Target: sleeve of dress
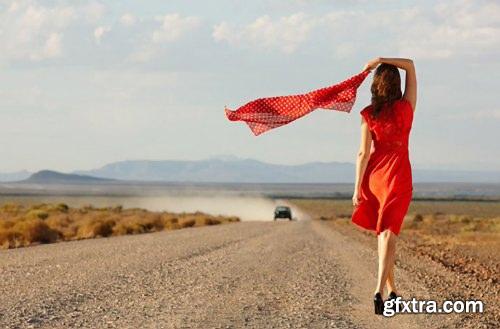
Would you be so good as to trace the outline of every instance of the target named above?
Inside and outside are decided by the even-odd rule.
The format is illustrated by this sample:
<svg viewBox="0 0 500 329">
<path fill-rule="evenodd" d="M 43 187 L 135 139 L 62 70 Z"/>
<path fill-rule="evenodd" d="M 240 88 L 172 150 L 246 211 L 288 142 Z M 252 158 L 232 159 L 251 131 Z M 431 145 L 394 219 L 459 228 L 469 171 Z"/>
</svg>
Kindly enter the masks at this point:
<svg viewBox="0 0 500 329">
<path fill-rule="evenodd" d="M 361 112 L 360 110 L 360 115 L 364 118 L 367 123 L 369 123 L 370 118 L 369 117 L 368 107 L 365 107 Z"/>
</svg>

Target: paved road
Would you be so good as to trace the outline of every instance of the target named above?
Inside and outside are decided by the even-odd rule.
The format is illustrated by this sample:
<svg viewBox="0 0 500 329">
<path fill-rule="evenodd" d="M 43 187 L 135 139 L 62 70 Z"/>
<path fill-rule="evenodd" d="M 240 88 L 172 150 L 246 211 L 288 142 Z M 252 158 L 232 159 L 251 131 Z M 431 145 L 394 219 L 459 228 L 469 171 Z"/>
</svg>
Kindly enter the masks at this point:
<svg viewBox="0 0 500 329">
<path fill-rule="evenodd" d="M 430 328 L 446 327 L 448 319 L 444 316 L 404 315 L 388 318 L 373 315 L 371 299 L 376 267 L 374 252 L 316 221 L 292 222 L 250 222 L 158 233 L 62 243 L 0 252 L 0 327 L 19 328 L 224 328 Z M 400 271 L 396 274 L 413 293 L 424 292 L 423 288 L 415 284 L 411 274 Z"/>
</svg>

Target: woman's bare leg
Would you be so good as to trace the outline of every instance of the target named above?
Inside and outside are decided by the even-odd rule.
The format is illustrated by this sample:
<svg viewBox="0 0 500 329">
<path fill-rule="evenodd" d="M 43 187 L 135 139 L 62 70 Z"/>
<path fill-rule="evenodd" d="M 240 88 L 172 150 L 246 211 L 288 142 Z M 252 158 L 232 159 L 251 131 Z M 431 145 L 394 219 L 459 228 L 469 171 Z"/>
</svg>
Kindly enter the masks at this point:
<svg viewBox="0 0 500 329">
<path fill-rule="evenodd" d="M 386 285 L 388 292 L 393 292 L 397 294 L 397 291 L 394 278 L 394 270 L 395 266 L 393 263 L 393 265 L 390 271 L 389 272 L 389 276 L 388 274 Z"/>
<path fill-rule="evenodd" d="M 378 274 L 379 278 L 381 274 L 380 271 L 381 267 L 380 265 L 380 261 L 383 257 L 384 248 L 382 234 L 381 234 L 377 236 L 378 248 L 378 259 L 379 263 L 378 270 Z M 380 292 L 383 296 L 383 291 L 377 291 L 375 292 Z"/>
<path fill-rule="evenodd" d="M 395 259 L 395 253 L 396 235 L 388 229 L 378 235 L 379 253 L 379 262 L 378 275 L 377 286 L 375 292 L 376 293 L 378 292 L 383 293 L 384 286 L 387 284 L 388 278 L 390 272 L 393 267 Z"/>
</svg>

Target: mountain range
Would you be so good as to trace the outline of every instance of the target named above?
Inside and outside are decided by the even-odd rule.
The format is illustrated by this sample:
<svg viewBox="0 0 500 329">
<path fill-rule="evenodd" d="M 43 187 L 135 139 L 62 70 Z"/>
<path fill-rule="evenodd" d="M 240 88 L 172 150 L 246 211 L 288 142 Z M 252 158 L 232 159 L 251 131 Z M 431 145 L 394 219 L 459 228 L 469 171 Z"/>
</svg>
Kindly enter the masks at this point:
<svg viewBox="0 0 500 329">
<path fill-rule="evenodd" d="M 59 173 L 47 170 L 32 174 L 26 171 L 0 175 L 0 181 L 16 181 L 25 180 L 32 183 L 51 182 L 60 183 L 64 182 L 87 183 L 105 182 L 111 180 L 141 181 L 150 182 L 208 182 L 231 183 L 353 183 L 355 167 L 353 163 L 337 162 L 314 162 L 298 165 L 287 165 L 273 164 L 251 159 L 243 159 L 232 157 L 224 157 L 193 161 L 167 160 L 158 161 L 144 160 L 122 161 L 108 164 L 100 168 L 84 171 L 80 170 L 67 174 Z M 473 171 L 413 169 L 413 176 L 414 182 L 464 182 L 487 183 L 500 183 L 500 171 Z"/>
<path fill-rule="evenodd" d="M 76 184 L 103 183 L 116 181 L 114 179 L 100 178 L 86 175 L 70 174 L 62 173 L 54 171 L 46 170 L 42 170 L 31 175 L 27 178 L 23 180 L 23 182 L 39 184 L 57 184 L 72 183 Z"/>
</svg>

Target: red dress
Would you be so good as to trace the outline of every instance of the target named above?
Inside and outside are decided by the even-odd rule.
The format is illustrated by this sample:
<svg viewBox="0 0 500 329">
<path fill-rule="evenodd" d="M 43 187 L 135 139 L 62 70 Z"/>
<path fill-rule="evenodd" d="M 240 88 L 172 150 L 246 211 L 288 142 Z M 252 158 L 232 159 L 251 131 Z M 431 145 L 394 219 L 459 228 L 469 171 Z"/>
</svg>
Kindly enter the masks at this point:
<svg viewBox="0 0 500 329">
<path fill-rule="evenodd" d="M 413 119 L 413 110 L 411 104 L 406 99 L 401 99 L 394 102 L 391 108 L 384 108 L 375 119 L 371 117 L 372 105 L 365 107 L 361 112 L 369 127 L 373 141 L 371 153 L 361 184 L 360 197 L 361 201 L 354 209 L 351 220 L 356 224 L 366 229 L 373 230 L 378 234 L 388 229 L 397 235 L 400 231 L 403 219 L 406 214 L 412 197 L 413 189 L 411 167 L 408 150 L 408 141 Z"/>
</svg>

